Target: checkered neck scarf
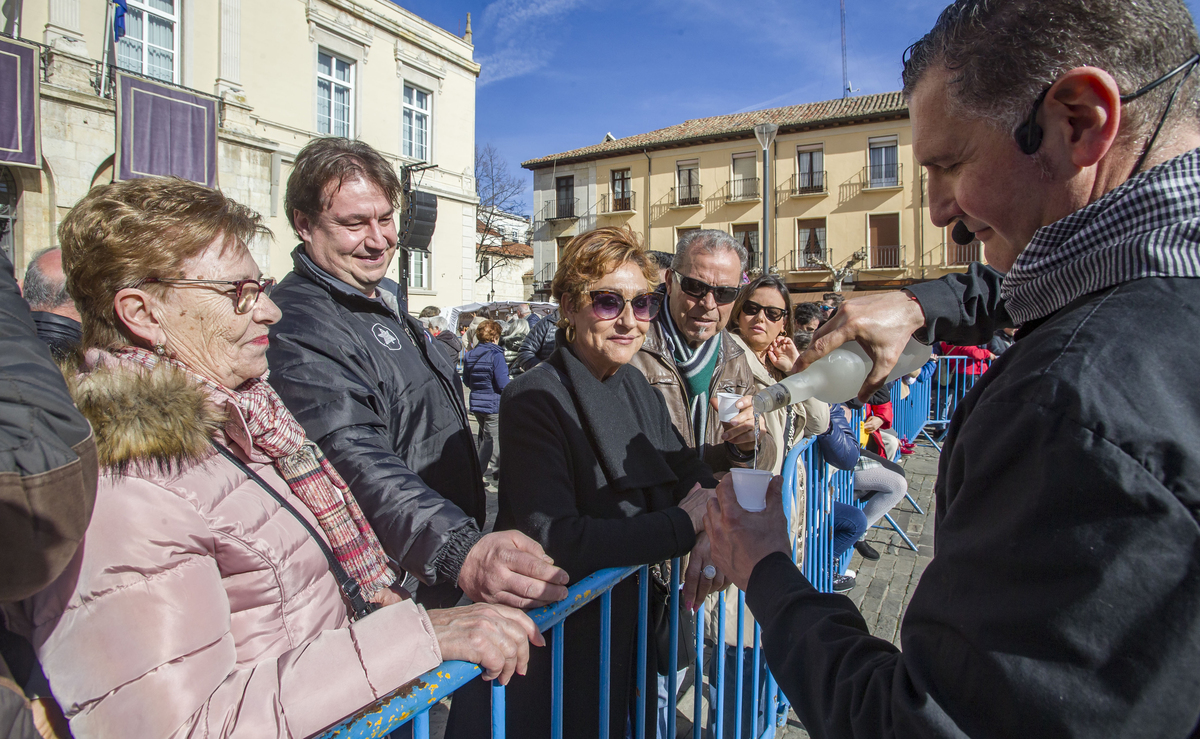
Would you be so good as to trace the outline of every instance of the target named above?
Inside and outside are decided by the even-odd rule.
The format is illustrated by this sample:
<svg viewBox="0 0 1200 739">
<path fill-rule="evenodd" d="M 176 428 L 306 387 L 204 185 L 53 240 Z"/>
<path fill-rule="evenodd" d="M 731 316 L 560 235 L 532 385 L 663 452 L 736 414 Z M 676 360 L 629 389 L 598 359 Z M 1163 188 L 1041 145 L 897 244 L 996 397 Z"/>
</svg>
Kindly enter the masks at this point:
<svg viewBox="0 0 1200 739">
<path fill-rule="evenodd" d="M 668 309 L 665 305 L 659 313 L 666 336 L 672 347 L 672 355 L 676 365 L 683 377 L 688 398 L 697 452 L 703 457 L 707 433 L 707 420 L 709 408 L 709 391 L 717 363 L 721 341 L 721 331 L 695 349 L 690 347 L 687 340 L 675 323 Z"/>
<path fill-rule="evenodd" d="M 161 361 L 175 367 L 241 411 L 255 447 L 271 458 L 276 469 L 292 491 L 316 517 L 342 567 L 359 585 L 366 599 L 398 579 L 374 532 L 345 483 L 317 446 L 307 439 L 302 428 L 266 380 L 266 376 L 249 380 L 238 390 L 230 390 L 190 370 L 179 362 L 140 348 L 130 347 L 117 351 L 118 356 L 151 369 Z"/>
<path fill-rule="evenodd" d="M 1001 292 L 1012 320 L 1019 324 L 1051 314 L 1080 297 L 1105 288 L 1145 277 L 1200 277 L 1200 149 L 1195 149 L 1130 179 L 1096 201 L 1053 224 L 1039 229 L 1003 281 Z"/>
</svg>

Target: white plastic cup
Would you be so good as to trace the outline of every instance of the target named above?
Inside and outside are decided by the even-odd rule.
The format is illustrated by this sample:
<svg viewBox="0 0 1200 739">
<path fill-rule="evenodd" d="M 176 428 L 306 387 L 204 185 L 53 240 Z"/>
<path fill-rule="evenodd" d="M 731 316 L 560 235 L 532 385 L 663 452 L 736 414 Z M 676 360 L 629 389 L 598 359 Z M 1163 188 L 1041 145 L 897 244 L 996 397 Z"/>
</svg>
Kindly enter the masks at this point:
<svg viewBox="0 0 1200 739">
<path fill-rule="evenodd" d="M 735 393 L 719 392 L 717 394 L 719 421 L 726 423 L 731 422 L 740 411 L 736 406 L 736 402 L 744 396 Z"/>
<path fill-rule="evenodd" d="M 769 483 L 774 475 L 771 471 L 737 468 L 733 468 L 731 472 L 735 494 L 739 505 L 748 512 L 759 512 L 766 509 L 765 499 Z"/>
</svg>

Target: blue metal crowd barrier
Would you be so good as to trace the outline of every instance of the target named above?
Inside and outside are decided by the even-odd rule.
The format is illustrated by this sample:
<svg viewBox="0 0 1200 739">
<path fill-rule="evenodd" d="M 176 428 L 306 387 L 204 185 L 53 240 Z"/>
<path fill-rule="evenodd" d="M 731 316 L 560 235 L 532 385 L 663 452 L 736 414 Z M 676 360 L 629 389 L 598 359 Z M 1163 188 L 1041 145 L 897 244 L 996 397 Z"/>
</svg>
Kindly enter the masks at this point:
<svg viewBox="0 0 1200 739">
<path fill-rule="evenodd" d="M 704 669 L 706 609 L 700 608 L 695 617 L 696 653 L 693 705 L 693 739 L 703 737 L 703 701 L 706 695 L 715 716 L 706 734 L 715 739 L 772 739 L 786 717 L 787 702 L 766 667 L 759 628 L 755 625 L 752 645 L 745 644 L 745 597 L 738 593 L 735 684 L 738 688 L 733 706 L 726 705 L 725 680 L 726 593 L 717 595 L 717 636 L 715 648 L 709 648 L 713 669 L 707 676 Z M 832 592 L 833 575 L 844 572 L 854 550 L 848 550 L 839 560 L 833 557 L 833 501 L 855 505 L 852 470 L 836 470 L 827 464 L 814 437 L 789 450 L 783 468 L 785 512 L 792 517 L 797 487 L 803 484 L 806 518 L 802 537 L 793 542 L 793 557 L 811 583 L 821 592 Z M 639 577 L 639 626 L 636 668 L 638 685 L 645 685 L 649 608 L 649 569 L 646 565 L 600 570 L 570 587 L 567 599 L 529 613 L 541 631 L 551 630 L 552 668 L 552 739 L 562 739 L 563 709 L 563 621 L 573 612 L 599 598 L 601 605 L 601 640 L 598 682 L 600 705 L 598 736 L 624 738 L 625 727 L 609 727 L 609 637 L 611 625 L 611 588 L 629 576 Z M 463 662 L 448 661 L 325 731 L 321 739 L 363 739 L 385 736 L 411 720 L 415 739 L 429 739 L 429 708 L 481 673 L 478 666 Z M 975 381 L 955 372 L 955 381 L 940 385 L 936 374 L 910 386 L 908 396 L 901 399 L 899 389 L 893 388 L 894 426 L 899 434 L 912 441 L 930 424 L 937 426 Z M 672 559 L 668 695 L 676 696 L 680 561 Z M 505 737 L 505 688 L 492 684 L 492 737 Z M 631 726 L 635 739 L 645 739 L 646 702 L 638 700 Z M 740 717 L 747 707 L 754 718 L 752 736 L 743 736 Z M 732 738 L 724 735 L 725 713 L 731 709 L 736 717 Z M 756 678 L 747 697 L 744 671 L 747 660 Z M 961 365 L 962 357 L 942 357 L 938 368 Z M 674 738 L 676 710 L 669 710 L 667 735 Z M 852 412 L 851 429 L 861 429 L 862 411 Z M 766 701 L 760 701 L 759 675 L 766 681 Z M 751 648 L 751 660 L 743 659 L 745 648 Z"/>
<path fill-rule="evenodd" d="M 978 381 L 986 369 L 990 367 L 990 361 L 982 361 L 963 356 L 939 356 L 937 360 L 937 368 L 930 383 L 930 394 L 928 419 L 921 431 L 940 452 L 941 446 L 930 432 L 931 428 L 936 431 L 944 431 L 948 426 L 959 403 Z"/>
</svg>

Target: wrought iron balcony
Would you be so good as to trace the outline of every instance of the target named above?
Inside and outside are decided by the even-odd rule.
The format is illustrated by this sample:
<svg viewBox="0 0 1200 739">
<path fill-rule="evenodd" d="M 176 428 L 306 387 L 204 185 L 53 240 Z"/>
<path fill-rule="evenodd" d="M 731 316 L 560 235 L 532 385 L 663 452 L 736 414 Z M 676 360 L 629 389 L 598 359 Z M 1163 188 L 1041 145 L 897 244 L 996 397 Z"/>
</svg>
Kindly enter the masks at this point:
<svg viewBox="0 0 1200 739">
<path fill-rule="evenodd" d="M 798 173 L 792 176 L 790 186 L 790 193 L 792 197 L 798 197 L 810 195 L 822 195 L 827 194 L 827 171 L 812 171 Z"/>
<path fill-rule="evenodd" d="M 549 291 L 552 282 L 557 269 L 557 264 L 553 262 L 549 262 L 544 264 L 542 268 L 533 279 L 533 288 L 537 291 Z"/>
<path fill-rule="evenodd" d="M 598 211 L 602 214 L 632 213 L 636 211 L 636 192 L 627 192 L 621 195 L 613 195 L 607 194 L 601 195 Z"/>
<path fill-rule="evenodd" d="M 568 199 L 556 199 L 549 202 L 545 205 L 543 212 L 543 220 L 548 221 L 571 219 L 575 219 L 579 217 L 578 206 L 578 198 L 572 198 Z"/>
<path fill-rule="evenodd" d="M 814 249 L 804 248 L 800 253 L 797 269 L 823 269 L 824 265 L 820 262 L 827 262 L 829 257 L 828 248 L 824 246 Z"/>
<path fill-rule="evenodd" d="M 670 202 L 672 207 L 699 207 L 701 204 L 701 185 L 695 184 L 676 187 L 671 188 L 671 198 Z"/>
<path fill-rule="evenodd" d="M 869 165 L 864 168 L 863 175 L 864 189 L 877 189 L 898 188 L 903 186 L 902 177 L 902 164 Z"/>
<path fill-rule="evenodd" d="M 966 266 L 974 262 L 980 261 L 981 253 L 981 242 L 978 240 L 974 240 L 966 245 L 961 245 L 956 242 L 952 242 L 944 244 L 946 263 L 947 266 Z"/>
<path fill-rule="evenodd" d="M 869 269 L 900 269 L 903 265 L 903 258 L 904 246 L 900 245 L 885 245 L 883 246 L 871 246 L 869 249 Z"/>
<path fill-rule="evenodd" d="M 759 178 L 743 178 L 739 179 L 733 179 L 728 182 L 728 187 L 726 196 L 726 200 L 730 202 L 736 201 L 755 200 L 761 199 L 759 184 Z"/>
</svg>

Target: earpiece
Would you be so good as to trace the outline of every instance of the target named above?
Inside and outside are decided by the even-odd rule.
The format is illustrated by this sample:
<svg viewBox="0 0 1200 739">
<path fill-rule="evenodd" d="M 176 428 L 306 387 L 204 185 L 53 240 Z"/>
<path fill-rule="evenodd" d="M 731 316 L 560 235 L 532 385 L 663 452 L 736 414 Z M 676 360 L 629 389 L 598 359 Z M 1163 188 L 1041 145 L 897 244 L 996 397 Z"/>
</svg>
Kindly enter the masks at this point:
<svg viewBox="0 0 1200 739">
<path fill-rule="evenodd" d="M 1037 152 L 1043 142 L 1044 132 L 1036 119 L 1038 111 L 1049 89 L 1049 87 L 1038 96 L 1033 106 L 1028 119 L 1018 127 L 1014 133 L 1014 137 L 1019 148 L 1027 155 L 1032 155 Z"/>
</svg>

